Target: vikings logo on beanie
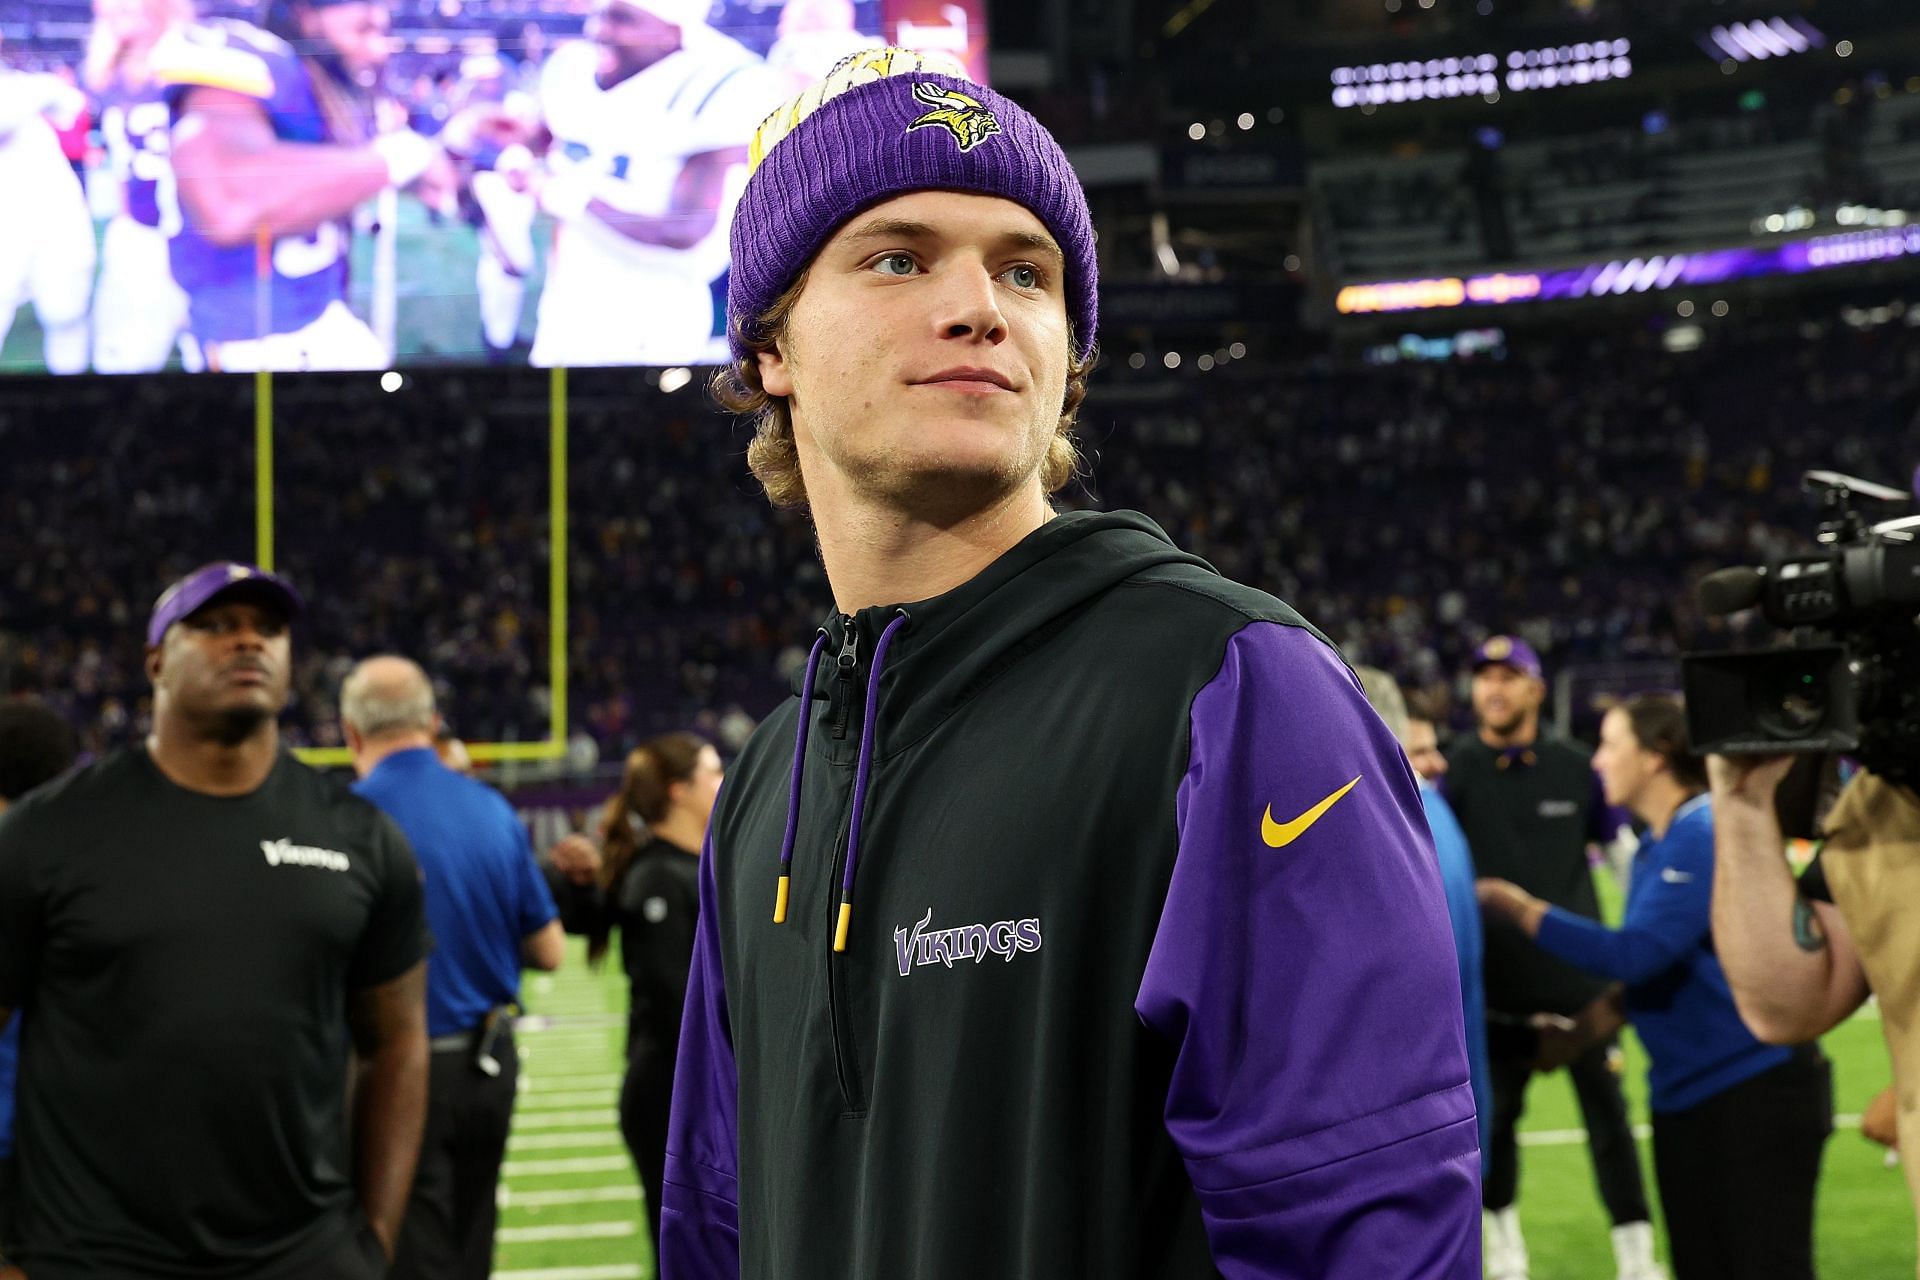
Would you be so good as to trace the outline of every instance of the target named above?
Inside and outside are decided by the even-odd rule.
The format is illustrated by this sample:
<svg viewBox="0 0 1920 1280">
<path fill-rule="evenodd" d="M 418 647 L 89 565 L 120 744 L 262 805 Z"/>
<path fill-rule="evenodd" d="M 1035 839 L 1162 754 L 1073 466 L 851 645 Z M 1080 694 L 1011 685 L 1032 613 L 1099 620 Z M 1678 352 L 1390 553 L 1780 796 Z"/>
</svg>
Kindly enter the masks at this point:
<svg viewBox="0 0 1920 1280">
<path fill-rule="evenodd" d="M 746 358 L 756 321 L 795 280 L 832 234 L 861 210 L 893 197 L 921 190 L 950 190 L 1002 197 L 1031 210 L 1058 242 L 1066 259 L 1066 303 L 1079 356 L 1093 347 L 1097 320 L 1095 238 L 1083 189 L 1058 143 L 1029 112 L 993 90 L 968 81 L 964 68 L 950 55 L 886 48 L 862 51 L 842 60 L 825 78 L 767 117 L 749 144 L 750 176 L 731 225 L 732 262 L 728 295 L 728 337 L 735 358 Z"/>
</svg>

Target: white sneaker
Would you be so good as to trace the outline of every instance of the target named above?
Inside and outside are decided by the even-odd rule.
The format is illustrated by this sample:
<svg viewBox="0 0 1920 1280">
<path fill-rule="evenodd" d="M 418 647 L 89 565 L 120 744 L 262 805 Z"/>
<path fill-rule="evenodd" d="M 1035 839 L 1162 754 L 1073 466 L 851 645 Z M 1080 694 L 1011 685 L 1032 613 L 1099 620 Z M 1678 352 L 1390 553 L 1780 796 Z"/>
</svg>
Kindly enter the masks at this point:
<svg viewBox="0 0 1920 1280">
<path fill-rule="evenodd" d="M 1616 1280 L 1667 1280 L 1666 1271 L 1654 1259 L 1654 1234 L 1650 1222 L 1640 1221 L 1615 1226 L 1610 1233 L 1616 1261 Z"/>
<path fill-rule="evenodd" d="M 1483 1258 L 1487 1280 L 1529 1280 L 1529 1261 L 1516 1208 L 1509 1207 L 1499 1211 L 1483 1211 Z"/>
</svg>

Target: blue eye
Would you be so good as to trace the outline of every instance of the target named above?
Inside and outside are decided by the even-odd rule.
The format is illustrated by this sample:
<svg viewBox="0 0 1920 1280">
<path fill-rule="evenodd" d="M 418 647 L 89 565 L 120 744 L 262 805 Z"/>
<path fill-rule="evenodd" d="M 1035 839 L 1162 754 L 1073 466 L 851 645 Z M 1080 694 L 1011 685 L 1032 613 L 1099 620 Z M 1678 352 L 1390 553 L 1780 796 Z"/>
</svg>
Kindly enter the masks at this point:
<svg viewBox="0 0 1920 1280">
<path fill-rule="evenodd" d="M 873 265 L 882 274 L 901 276 L 912 275 L 917 269 L 917 265 L 911 255 L 906 253 L 890 253 L 877 259 Z"/>
<path fill-rule="evenodd" d="M 1037 268 L 1029 264 L 1021 264 L 1009 269 L 1007 275 L 1017 288 L 1029 290 L 1039 288 L 1041 284 L 1041 277 Z"/>
</svg>

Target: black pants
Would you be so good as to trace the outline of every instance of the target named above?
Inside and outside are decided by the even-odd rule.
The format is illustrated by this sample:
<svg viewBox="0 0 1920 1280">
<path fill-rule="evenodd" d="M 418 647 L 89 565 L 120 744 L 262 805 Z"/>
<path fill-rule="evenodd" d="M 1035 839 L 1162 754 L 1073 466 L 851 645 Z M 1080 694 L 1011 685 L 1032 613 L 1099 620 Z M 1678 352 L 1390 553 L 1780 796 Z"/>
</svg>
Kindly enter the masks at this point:
<svg viewBox="0 0 1920 1280">
<path fill-rule="evenodd" d="M 672 1056 L 657 1050 L 636 1048 L 630 1057 L 619 1100 L 620 1129 L 635 1164 L 644 1193 L 651 1236 L 657 1254 L 660 1231 L 660 1215 L 673 1069 Z"/>
<path fill-rule="evenodd" d="M 510 1034 L 501 1034 L 492 1050 L 501 1067 L 499 1076 L 486 1076 L 475 1066 L 472 1049 L 435 1051 L 431 1058 L 428 1111 L 419 1161 L 391 1275 L 397 1280 L 483 1280 L 491 1274 L 494 1231 L 497 1223 L 496 1191 L 510 1128 L 517 1081 L 517 1056 Z"/>
<path fill-rule="evenodd" d="M 1654 1115 L 1654 1158 L 1675 1280 L 1812 1280 L 1814 1274 L 1812 1236 L 1815 1195 L 1824 1144 L 1832 1129 L 1832 1067 L 1816 1047 L 1804 1046 L 1787 1062 L 1724 1091 L 1687 1110 Z"/>
<path fill-rule="evenodd" d="M 1600 1194 L 1614 1225 L 1650 1220 L 1650 1213 L 1620 1081 L 1607 1060 L 1616 1043 L 1610 1040 L 1587 1051 L 1568 1066 L 1589 1141 L 1589 1149 Z M 1488 1210 L 1503 1210 L 1517 1199 L 1519 1171 L 1516 1126 L 1524 1111 L 1526 1090 L 1532 1075 L 1533 1036 L 1523 1029 L 1489 1025 L 1490 1072 L 1494 1107 L 1489 1150 L 1484 1154 L 1483 1203 Z"/>
</svg>

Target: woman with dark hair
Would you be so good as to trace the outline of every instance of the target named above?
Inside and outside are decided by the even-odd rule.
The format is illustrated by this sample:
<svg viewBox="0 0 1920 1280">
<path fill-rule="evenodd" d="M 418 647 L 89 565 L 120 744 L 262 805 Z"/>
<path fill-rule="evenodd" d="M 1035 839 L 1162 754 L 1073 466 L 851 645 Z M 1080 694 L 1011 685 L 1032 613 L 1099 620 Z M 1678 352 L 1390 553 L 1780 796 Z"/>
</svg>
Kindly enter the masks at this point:
<svg viewBox="0 0 1920 1280">
<path fill-rule="evenodd" d="M 587 935 L 589 962 L 602 962 L 617 930 L 622 961 L 629 981 L 628 1066 L 619 1101 L 620 1125 L 644 1189 L 650 1226 L 657 1250 L 669 1103 L 698 910 L 697 861 L 723 774 L 716 748 L 692 733 L 668 733 L 641 744 L 626 759 L 620 789 L 607 803 L 601 819 L 602 859 L 597 881 L 586 890 L 565 891 L 567 929 Z"/>
<path fill-rule="evenodd" d="M 1617 930 L 1551 906 L 1505 880 L 1481 879 L 1477 890 L 1486 913 L 1520 928 L 1553 956 L 1624 984 L 1624 1006 L 1649 1056 L 1655 1166 L 1676 1280 L 1811 1280 L 1814 1196 L 1822 1150 L 1832 1124 L 1830 1067 L 1816 1045 L 1785 1047 L 1762 1044 L 1741 1021 L 1710 936 L 1714 835 L 1703 762 L 1687 750 L 1683 705 L 1674 696 L 1636 697 L 1606 713 L 1594 762 L 1609 803 L 1630 809 L 1647 827 L 1634 860 L 1623 921 Z"/>
</svg>

